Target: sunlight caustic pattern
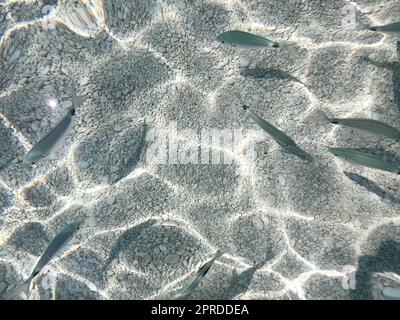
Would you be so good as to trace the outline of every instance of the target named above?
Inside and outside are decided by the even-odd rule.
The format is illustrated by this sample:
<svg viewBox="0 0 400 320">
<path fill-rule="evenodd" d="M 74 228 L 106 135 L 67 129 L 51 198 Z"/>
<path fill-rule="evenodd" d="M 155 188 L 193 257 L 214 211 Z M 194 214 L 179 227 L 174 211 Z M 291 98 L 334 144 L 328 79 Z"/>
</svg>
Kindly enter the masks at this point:
<svg viewBox="0 0 400 320">
<path fill-rule="evenodd" d="M 287 2 L 266 1 L 257 8 L 257 1 L 201 1 L 193 6 L 183 1 L 117 1 L 99 0 L 61 1 L 33 19 L 13 15 L 13 4 L 30 4 L 20 0 L 2 2 L 9 12 L 6 29 L 0 39 L 0 67 L 9 73 L 0 75 L 0 136 L 7 152 L 0 156 L 0 246 L 1 258 L 0 289 L 26 278 L 49 239 L 66 224 L 77 218 L 84 218 L 85 226 L 74 242 L 36 280 L 30 298 L 60 299 L 80 297 L 100 299 L 156 299 L 171 294 L 203 263 L 219 249 L 225 252 L 195 292 L 193 298 L 273 299 L 346 298 L 365 297 L 364 293 L 343 288 L 341 283 L 348 276 L 345 265 L 362 266 L 363 258 L 380 254 L 368 251 L 367 243 L 383 243 L 400 237 L 398 205 L 349 180 L 342 172 L 350 170 L 368 177 L 385 189 L 399 190 L 399 178 L 386 173 L 372 173 L 331 158 L 324 147 L 334 144 L 348 146 L 360 144 L 377 146 L 375 139 L 328 125 L 320 114 L 343 116 L 376 114 L 400 128 L 400 122 L 390 88 L 393 84 L 389 66 L 379 64 L 379 58 L 389 63 L 396 61 L 395 36 L 374 34 L 361 30 L 341 30 L 342 8 L 348 1 L 331 1 L 320 13 L 318 4 L 295 1 L 295 7 L 304 14 L 293 15 Z M 179 152 L 197 148 L 218 152 L 232 159 L 232 164 L 161 164 L 143 159 L 149 146 L 141 141 L 151 128 L 166 129 L 173 121 L 178 127 Z M 75 81 L 78 92 L 90 98 L 78 109 L 76 123 L 63 148 L 53 159 L 45 159 L 34 167 L 22 169 L 20 164 L 25 154 L 52 125 L 43 118 L 59 118 L 71 104 L 69 93 L 71 81 Z M 314 155 L 315 161 L 309 165 L 284 153 L 271 139 L 261 133 L 245 116 L 237 97 L 238 92 L 253 109 L 280 127 Z M 216 35 L 230 29 L 241 29 L 296 45 L 291 51 L 249 51 L 221 46 L 214 40 Z M 205 128 L 244 130 L 235 150 L 200 140 L 198 144 L 184 133 L 186 128 L 199 132 Z M 295 78 L 258 78 L 250 71 L 283 69 Z M 255 143 L 260 153 L 253 163 L 241 151 Z M 24 100 L 25 86 L 38 93 L 33 107 Z M 358 4 L 356 8 L 360 13 L 374 12 L 374 5 Z M 249 74 L 242 74 L 239 64 L 247 59 Z M 321 292 L 327 281 L 331 284 L 332 292 Z M 364 58 L 377 61 L 377 65 L 364 64 Z M 371 20 L 384 23 L 381 13 Z M 394 153 L 399 143 L 387 146 Z M 315 36 L 310 31 L 310 22 L 315 28 Z M 26 69 L 28 64 L 36 66 L 33 70 Z M 386 227 L 392 234 L 383 236 Z M 388 1 L 391 9 L 396 1 Z M 318 12 L 327 18 L 321 20 Z"/>
</svg>

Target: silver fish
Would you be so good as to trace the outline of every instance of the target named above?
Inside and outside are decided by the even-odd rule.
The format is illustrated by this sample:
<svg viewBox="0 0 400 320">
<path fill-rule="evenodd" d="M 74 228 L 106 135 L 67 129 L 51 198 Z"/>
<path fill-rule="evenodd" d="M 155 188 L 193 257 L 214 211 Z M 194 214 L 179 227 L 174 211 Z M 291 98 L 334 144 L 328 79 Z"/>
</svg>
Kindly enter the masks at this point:
<svg viewBox="0 0 400 320">
<path fill-rule="evenodd" d="M 365 26 L 368 30 L 382 32 L 400 32 L 400 22 L 395 22 L 397 23 L 393 23 L 381 26 Z"/>
<path fill-rule="evenodd" d="M 218 250 L 214 257 L 203 265 L 193 277 L 191 277 L 189 281 L 177 292 L 169 299 L 172 300 L 183 300 L 188 299 L 188 298 L 196 288 L 200 282 L 204 277 L 207 273 L 213 264 L 215 260 L 219 258 L 223 253 L 222 251 Z"/>
<path fill-rule="evenodd" d="M 370 119 L 352 118 L 328 118 L 328 121 L 333 124 L 351 127 L 365 132 L 380 136 L 391 138 L 396 140 L 400 140 L 400 131 L 393 127 L 385 123 L 375 120 Z"/>
<path fill-rule="evenodd" d="M 75 88 L 74 85 L 71 91 L 72 102 L 73 104 L 61 121 L 29 151 L 22 163 L 22 165 L 26 167 L 35 163 L 40 159 L 45 157 L 59 148 L 68 132 L 72 126 L 72 121 L 75 114 L 75 110 L 77 106 L 78 106 L 86 100 L 86 96 L 76 96 Z"/>
<path fill-rule="evenodd" d="M 376 156 L 356 150 L 352 149 L 342 148 L 336 148 L 328 147 L 329 152 L 354 164 L 363 166 L 371 168 L 395 173 L 400 174 L 400 166 L 393 163 L 388 162 Z"/>
<path fill-rule="evenodd" d="M 216 40 L 224 44 L 229 44 L 236 47 L 247 49 L 270 48 L 280 48 L 286 45 L 281 44 L 259 36 L 247 32 L 232 30 L 234 31 L 228 31 L 221 34 L 216 37 Z"/>
<path fill-rule="evenodd" d="M 311 156 L 306 153 L 305 151 L 298 147 L 296 143 L 288 136 L 277 128 L 262 118 L 247 106 L 243 104 L 243 107 L 251 118 L 266 132 L 280 145 L 288 151 L 304 160 L 311 161 L 313 160 Z"/>
<path fill-rule="evenodd" d="M 297 146 L 295 142 L 289 137 L 284 133 L 262 118 L 248 107 L 249 106 L 243 105 L 243 109 L 246 110 L 249 116 L 266 132 L 272 137 L 280 144 L 286 146 Z"/>
<path fill-rule="evenodd" d="M 33 279 L 41 272 L 45 265 L 51 261 L 54 257 L 64 246 L 73 236 L 79 229 L 83 222 L 74 222 L 65 227 L 63 230 L 58 233 L 45 250 L 37 263 L 28 279 L 21 284 L 10 290 L 6 292 L 3 297 L 7 300 L 16 299 L 24 292 L 27 294 L 29 291 L 30 285 Z"/>
</svg>

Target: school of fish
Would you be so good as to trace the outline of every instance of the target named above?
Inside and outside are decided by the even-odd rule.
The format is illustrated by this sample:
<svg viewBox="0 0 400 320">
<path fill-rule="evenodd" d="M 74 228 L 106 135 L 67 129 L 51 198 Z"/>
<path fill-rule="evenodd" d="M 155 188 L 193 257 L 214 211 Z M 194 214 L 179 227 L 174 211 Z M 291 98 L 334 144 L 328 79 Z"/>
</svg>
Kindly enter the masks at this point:
<svg viewBox="0 0 400 320">
<path fill-rule="evenodd" d="M 28 167 L 57 151 L 59 147 L 70 130 L 77 110 L 87 98 L 86 96 L 76 96 L 75 84 L 72 84 L 71 93 L 72 105 L 64 116 L 54 128 L 29 150 L 22 163 L 22 167 Z M 82 226 L 82 222 L 78 221 L 67 225 L 64 229 L 59 232 L 49 244 L 39 259 L 30 276 L 21 284 L 17 284 L 1 294 L 3 299 L 17 299 L 24 293 L 28 295 L 32 282 L 48 263 L 55 258 L 60 251 L 65 247 Z M 292 45 L 277 42 L 243 31 L 233 30 L 222 33 L 216 37 L 217 41 L 223 44 L 243 49 L 286 49 Z M 357 165 L 400 174 L 400 164 L 383 160 L 382 158 L 359 150 L 336 147 L 327 147 L 328 151 L 338 157 Z M 400 141 L 400 131 L 385 123 L 371 119 L 355 118 L 330 118 L 325 116 L 327 122 L 334 125 L 344 126 L 365 132 L 369 134 Z M 313 161 L 313 158 L 297 145 L 289 136 L 256 113 L 240 99 L 243 108 L 247 114 L 257 125 L 277 142 L 282 148 L 289 149 L 300 158 L 307 161 Z M 169 299 L 175 300 L 188 299 L 200 282 L 206 275 L 216 260 L 224 254 L 219 249 L 212 259 L 207 262 L 177 291 Z M 381 26 L 363 26 L 365 30 L 377 32 L 400 32 L 400 22 Z"/>
</svg>

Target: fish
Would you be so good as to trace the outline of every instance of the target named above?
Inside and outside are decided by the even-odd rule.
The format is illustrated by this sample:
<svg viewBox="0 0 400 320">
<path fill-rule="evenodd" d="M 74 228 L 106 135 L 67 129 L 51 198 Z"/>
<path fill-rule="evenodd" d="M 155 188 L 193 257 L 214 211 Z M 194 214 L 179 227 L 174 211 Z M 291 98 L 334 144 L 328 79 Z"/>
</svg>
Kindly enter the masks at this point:
<svg viewBox="0 0 400 320">
<path fill-rule="evenodd" d="M 57 150 L 72 127 L 72 121 L 75 114 L 76 108 L 86 100 L 86 96 L 76 96 L 75 87 L 74 85 L 71 91 L 72 105 L 69 109 L 67 113 L 57 125 L 35 145 L 32 148 L 27 154 L 21 164 L 25 167 L 32 165 Z"/>
<path fill-rule="evenodd" d="M 400 163 L 399 165 L 385 161 L 379 157 L 363 152 L 357 150 L 345 148 L 337 148 L 327 147 L 329 151 L 336 156 L 345 159 L 345 160 L 355 164 L 371 168 L 395 173 L 400 174 Z"/>
<path fill-rule="evenodd" d="M 203 265 L 201 267 L 196 273 L 193 277 L 191 277 L 189 281 L 168 300 L 185 300 L 189 298 L 200 282 L 205 276 L 215 261 L 217 259 L 225 253 L 219 250 L 218 250 L 214 257 Z"/>
<path fill-rule="evenodd" d="M 292 139 L 283 132 L 262 118 L 256 113 L 250 109 L 247 105 L 243 104 L 243 108 L 254 121 L 266 132 L 280 145 L 285 148 L 288 152 L 293 154 L 304 160 L 308 161 L 312 161 L 312 157 L 299 147 L 297 145 Z"/>
<path fill-rule="evenodd" d="M 363 25 L 364 29 L 371 30 L 369 31 L 387 32 L 400 32 L 400 22 L 395 22 L 397 23 L 386 24 L 388 25 L 376 26 L 367 26 Z"/>
<path fill-rule="evenodd" d="M 272 48 L 280 48 L 286 46 L 286 45 L 278 43 L 262 37 L 249 33 L 241 31 L 232 30 L 219 34 L 216 38 L 217 41 L 223 44 L 228 44 L 234 47 L 237 47 L 245 49 Z"/>
<path fill-rule="evenodd" d="M 385 123 L 376 120 L 359 118 L 327 118 L 328 121 L 333 124 L 345 126 L 354 128 L 364 132 L 380 136 L 391 138 L 396 140 L 400 140 L 400 131 L 393 127 Z"/>
<path fill-rule="evenodd" d="M 14 288 L 5 292 L 3 298 L 7 300 L 12 300 L 17 298 L 23 293 L 28 294 L 30 286 L 32 281 L 42 270 L 55 256 L 59 252 L 81 227 L 83 221 L 78 221 L 70 224 L 66 226 L 63 230 L 59 232 L 46 248 L 27 280 L 26 280 L 20 285 L 18 285 Z"/>
</svg>

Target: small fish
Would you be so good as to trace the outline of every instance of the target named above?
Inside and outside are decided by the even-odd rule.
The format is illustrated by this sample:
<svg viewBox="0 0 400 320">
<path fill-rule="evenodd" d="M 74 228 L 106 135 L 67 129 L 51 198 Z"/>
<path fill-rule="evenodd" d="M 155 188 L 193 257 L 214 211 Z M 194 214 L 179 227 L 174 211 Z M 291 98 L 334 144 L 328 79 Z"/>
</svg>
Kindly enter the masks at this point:
<svg viewBox="0 0 400 320">
<path fill-rule="evenodd" d="M 62 231 L 60 231 L 50 243 L 45 250 L 37 263 L 28 279 L 21 284 L 10 290 L 5 293 L 4 298 L 7 300 L 17 299 L 24 291 L 27 295 L 28 294 L 31 282 L 54 257 L 64 246 L 73 236 L 80 228 L 83 222 L 74 222 L 65 227 Z"/>
<path fill-rule="evenodd" d="M 356 150 L 352 149 L 340 148 L 336 148 L 328 147 L 328 149 L 331 153 L 352 163 L 363 166 L 371 168 L 395 173 L 400 174 L 400 166 L 393 163 L 388 162 L 376 156 Z"/>
<path fill-rule="evenodd" d="M 188 298 L 196 288 L 200 282 L 204 277 L 207 273 L 213 264 L 215 260 L 219 258 L 223 253 L 222 251 L 218 250 L 214 257 L 203 265 L 193 277 L 176 293 L 169 299 L 172 300 L 183 300 L 188 299 Z"/>
<path fill-rule="evenodd" d="M 286 150 L 304 160 L 308 161 L 312 161 L 312 157 L 305 152 L 305 151 L 298 147 L 296 143 L 288 136 L 277 128 L 262 118 L 247 106 L 243 104 L 243 108 L 254 121 L 266 132 L 280 145 L 286 149 Z"/>
<path fill-rule="evenodd" d="M 75 112 L 76 107 L 85 101 L 86 97 L 82 96 L 76 97 L 75 87 L 73 86 L 71 93 L 73 106 L 68 110 L 68 112 L 58 124 L 45 136 L 29 151 L 22 163 L 24 167 L 34 164 L 39 160 L 45 157 L 58 149 L 72 126 L 72 122 Z"/>
<path fill-rule="evenodd" d="M 228 31 L 221 34 L 216 37 L 216 40 L 224 44 L 229 44 L 234 47 L 237 47 L 247 49 L 270 48 L 278 48 L 286 46 L 286 45 L 281 44 L 259 36 L 249 33 L 241 31 L 237 31 L 233 30 L 234 31 Z"/>
<path fill-rule="evenodd" d="M 249 106 L 243 105 L 243 109 L 246 110 L 249 116 L 266 132 L 272 137 L 280 144 L 286 146 L 297 146 L 295 142 L 289 137 L 284 133 L 262 118 L 248 107 Z"/>
<path fill-rule="evenodd" d="M 375 120 L 370 119 L 354 118 L 326 118 L 330 123 L 345 126 L 351 127 L 359 130 L 365 132 L 380 136 L 391 138 L 396 140 L 400 140 L 400 131 L 393 127 L 385 123 Z"/>
<path fill-rule="evenodd" d="M 363 25 L 365 30 L 366 29 L 371 31 L 386 32 L 400 32 L 400 22 L 395 22 L 397 23 L 393 23 L 381 26 L 367 26 Z"/>
</svg>

